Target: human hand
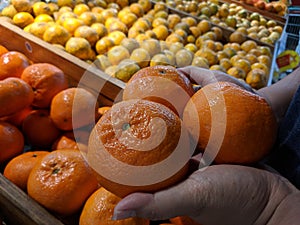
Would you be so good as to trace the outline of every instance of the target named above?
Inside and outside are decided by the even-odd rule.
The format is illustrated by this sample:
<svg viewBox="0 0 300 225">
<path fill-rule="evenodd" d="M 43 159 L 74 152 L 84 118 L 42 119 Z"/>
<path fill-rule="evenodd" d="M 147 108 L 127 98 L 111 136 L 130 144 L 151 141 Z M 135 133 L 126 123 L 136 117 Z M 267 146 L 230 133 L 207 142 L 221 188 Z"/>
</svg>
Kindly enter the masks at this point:
<svg viewBox="0 0 300 225">
<path fill-rule="evenodd" d="M 189 78 L 192 82 L 201 86 L 202 87 L 206 86 L 206 85 L 211 83 L 223 81 L 226 82 L 230 82 L 236 84 L 245 89 L 251 92 L 254 92 L 252 88 L 247 83 L 240 80 L 223 72 L 215 70 L 210 70 L 194 66 L 189 66 L 185 67 L 176 69 L 181 73 Z"/>
<path fill-rule="evenodd" d="M 161 220 L 171 218 L 182 215 L 189 216 L 199 223 L 207 225 L 215 225 L 219 224 L 226 225 L 253 225 L 266 225 L 272 216 L 278 206 L 288 195 L 297 191 L 287 180 L 274 173 L 250 167 L 234 165 L 214 165 L 194 172 L 189 178 L 175 186 L 152 194 L 148 193 L 134 193 L 127 196 L 119 202 L 114 211 L 114 219 L 121 219 L 134 216 L 146 218 L 153 220 Z"/>
</svg>

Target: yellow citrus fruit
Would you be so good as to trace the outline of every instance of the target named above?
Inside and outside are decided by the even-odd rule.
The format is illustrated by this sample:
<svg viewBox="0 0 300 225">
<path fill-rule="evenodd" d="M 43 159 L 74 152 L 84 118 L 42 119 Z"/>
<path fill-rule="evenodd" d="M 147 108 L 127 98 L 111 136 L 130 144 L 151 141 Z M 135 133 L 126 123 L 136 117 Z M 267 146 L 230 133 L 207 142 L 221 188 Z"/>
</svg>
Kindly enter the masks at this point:
<svg viewBox="0 0 300 225">
<path fill-rule="evenodd" d="M 98 32 L 99 39 L 107 35 L 108 33 L 108 32 L 104 24 L 100 23 L 95 23 L 90 26 L 90 27 L 96 30 L 97 34 Z"/>
<path fill-rule="evenodd" d="M 44 14 L 51 15 L 52 13 L 50 8 L 47 3 L 43 2 L 34 2 L 32 8 L 33 8 L 33 12 L 35 16 L 35 17 L 39 15 Z"/>
<path fill-rule="evenodd" d="M 73 10 L 74 13 L 79 16 L 80 15 L 84 12 L 86 12 L 90 11 L 90 9 L 88 5 L 82 3 L 80 4 L 75 5 L 74 9 Z"/>
<path fill-rule="evenodd" d="M 76 29 L 81 26 L 82 26 L 86 24 L 81 20 L 77 18 L 73 18 L 73 17 L 71 18 L 66 18 L 63 23 L 62 26 L 72 35 L 73 35 Z"/>
<path fill-rule="evenodd" d="M 70 37 L 71 36 L 70 34 L 64 27 L 57 24 L 52 24 L 54 25 L 50 25 L 50 27 L 46 29 L 43 35 L 43 40 L 49 43 L 54 44 L 58 44 L 65 45 L 65 44 Z"/>
<path fill-rule="evenodd" d="M 84 13 L 80 14 L 78 18 L 82 20 L 85 24 L 89 26 L 96 22 L 97 22 L 97 18 L 95 14 L 95 13 L 88 11 L 86 12 L 82 12 Z"/>
<path fill-rule="evenodd" d="M 227 71 L 227 75 L 228 74 L 236 78 L 244 79 L 246 78 L 246 74 L 245 71 L 240 68 L 236 67 L 232 66 L 234 67 L 230 67 Z"/>
<path fill-rule="evenodd" d="M 108 58 L 112 65 L 118 65 L 121 61 L 125 59 L 129 59 L 130 58 L 130 54 L 129 51 L 123 46 L 119 45 L 111 48 L 107 53 Z"/>
<path fill-rule="evenodd" d="M 36 22 L 54 22 L 54 21 L 53 17 L 47 14 L 41 14 L 37 16 L 34 18 L 35 23 Z"/>
<path fill-rule="evenodd" d="M 257 47 L 257 43 L 255 41 L 251 40 L 248 40 L 244 42 L 241 44 L 241 49 L 247 52 L 248 52 L 252 49 L 258 48 Z"/>
<path fill-rule="evenodd" d="M 133 60 L 129 59 L 125 59 L 121 61 L 117 66 L 114 76 L 119 79 L 125 82 L 127 82 L 132 76 L 134 74 L 140 69 L 139 65 Z"/>
<path fill-rule="evenodd" d="M 95 46 L 96 50 L 97 53 L 100 54 L 105 54 L 114 46 L 115 46 L 113 39 L 107 36 L 102 37 L 100 40 L 97 41 Z"/>
<path fill-rule="evenodd" d="M 241 68 L 244 72 L 245 70 L 246 75 L 249 71 L 250 73 L 251 67 L 251 65 L 249 61 L 245 59 L 240 59 L 236 61 L 234 61 L 232 65 L 236 67 Z"/>
<path fill-rule="evenodd" d="M 32 1 L 28 0 L 11 0 L 10 2 L 14 7 L 17 11 L 18 12 L 27 12 L 31 13 L 32 11 Z"/>
<path fill-rule="evenodd" d="M 130 56 L 130 59 L 135 61 L 141 68 L 143 68 L 149 65 L 150 59 L 151 59 L 150 55 L 145 49 L 141 48 L 137 48 L 133 50 Z"/>
<path fill-rule="evenodd" d="M 168 66 L 166 65 L 171 65 L 169 58 L 164 54 L 162 53 L 160 53 L 155 55 L 151 58 L 150 63 L 150 65 L 151 67 L 161 65 Z"/>
<path fill-rule="evenodd" d="M 18 27 L 23 28 L 30 24 L 34 22 L 34 18 L 33 17 L 30 13 L 26 12 L 18 12 L 18 13 L 14 15 L 13 19 L 13 23 L 18 26 Z"/>
<path fill-rule="evenodd" d="M 99 36 L 96 30 L 90 26 L 84 25 L 77 28 L 74 33 L 74 37 L 78 37 L 85 38 L 90 43 L 91 47 L 94 47 L 96 43 L 99 39 Z"/>
<path fill-rule="evenodd" d="M 168 37 L 169 33 L 169 30 L 167 26 L 164 25 L 160 25 L 156 27 L 151 30 L 155 33 L 157 39 L 160 40 L 164 40 Z"/>
<path fill-rule="evenodd" d="M 110 33 L 109 32 L 108 37 L 112 39 L 115 45 L 120 45 L 123 39 L 127 37 L 126 36 L 123 32 L 119 31 L 114 31 Z"/>
<path fill-rule="evenodd" d="M 246 81 L 251 87 L 255 89 L 259 89 L 266 86 L 267 84 L 267 76 L 265 72 L 261 69 L 256 68 L 254 69 L 253 69 L 248 73 L 246 77 Z"/>
<path fill-rule="evenodd" d="M 14 16 L 14 15 L 18 13 L 18 12 L 13 5 L 9 5 L 5 7 L 4 7 L 1 12 L 1 15 L 7 17 L 11 18 L 11 20 Z"/>
<path fill-rule="evenodd" d="M 75 8 L 74 7 L 76 4 L 76 0 L 57 0 L 57 5 L 60 7 L 66 6 L 71 8 Z"/>
<path fill-rule="evenodd" d="M 28 32 L 42 39 L 43 39 L 44 32 L 50 27 L 50 24 L 46 22 L 35 22 L 31 24 L 30 24 L 28 28 Z M 25 31 L 25 28 L 24 29 Z"/>
<path fill-rule="evenodd" d="M 91 50 L 91 46 L 89 42 L 84 38 L 78 37 L 71 37 L 66 43 L 65 48 L 67 52 L 81 59 L 86 60 L 90 59 Z"/>
</svg>

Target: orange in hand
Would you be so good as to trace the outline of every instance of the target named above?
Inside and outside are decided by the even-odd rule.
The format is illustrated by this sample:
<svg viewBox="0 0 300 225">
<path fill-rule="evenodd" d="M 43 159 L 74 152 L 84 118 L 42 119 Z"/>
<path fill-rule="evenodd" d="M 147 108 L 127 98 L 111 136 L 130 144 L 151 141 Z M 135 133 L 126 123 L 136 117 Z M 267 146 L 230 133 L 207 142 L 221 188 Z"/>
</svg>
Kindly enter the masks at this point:
<svg viewBox="0 0 300 225">
<path fill-rule="evenodd" d="M 149 225 L 149 220 L 135 217 L 125 219 L 116 221 L 112 220 L 113 210 L 116 205 L 121 199 L 112 193 L 108 191 L 102 187 L 97 190 L 89 197 L 84 206 L 80 216 L 79 225 Z"/>
<path fill-rule="evenodd" d="M 79 211 L 89 196 L 98 188 L 98 184 L 95 173 L 88 165 L 78 150 L 55 150 L 43 157 L 32 169 L 28 179 L 27 187 L 28 195 L 49 210 L 62 215 L 70 215 Z"/>
<path fill-rule="evenodd" d="M 0 80 L 2 80 L 9 77 L 21 77 L 21 75 L 23 71 L 26 67 L 30 65 L 30 62 L 28 58 L 23 54 L 19 52 L 15 51 L 10 51 L 6 53 L 5 53 L 0 56 Z"/>
<path fill-rule="evenodd" d="M 68 82 L 62 70 L 55 66 L 51 64 L 47 63 L 34 63 L 26 68 L 22 73 L 21 78 L 25 81 L 31 86 L 34 91 L 34 99 L 32 105 L 41 108 L 45 108 L 49 107 L 52 99 L 57 93 L 63 90 L 68 88 Z"/>
<path fill-rule="evenodd" d="M 16 127 L 6 122 L 1 122 L 0 120 L 0 163 L 3 163 L 21 153 L 22 153 L 24 146 L 24 137 L 20 130 Z"/>
<path fill-rule="evenodd" d="M 210 158 L 214 158 L 216 163 L 230 163 L 245 164 L 254 163 L 263 158 L 271 149 L 276 138 L 277 125 L 276 120 L 271 108 L 268 104 L 265 99 L 257 95 L 246 90 L 235 84 L 227 82 L 217 82 L 208 85 L 202 88 L 196 93 L 192 97 L 186 106 L 183 115 L 183 121 L 189 131 L 198 144 L 199 149 L 204 150 L 213 148 L 219 152 L 203 152 L 208 154 Z"/>
<path fill-rule="evenodd" d="M 171 109 L 179 115 L 181 115 L 183 111 L 185 105 L 189 99 L 194 93 L 194 90 L 191 82 L 183 75 L 178 72 L 175 67 L 169 66 L 157 65 L 159 66 L 146 67 L 142 69 L 135 73 L 127 83 L 124 89 L 123 100 L 136 99 L 145 99 L 157 102 L 165 105 Z"/>
<path fill-rule="evenodd" d="M 13 183 L 20 188 L 25 191 L 27 190 L 27 181 L 30 173 L 32 169 L 38 160 L 39 160 L 44 156 L 50 152 L 44 151 L 29 151 L 31 152 L 26 152 L 19 155 L 10 160 L 6 166 L 3 173 L 4 176 Z"/>
<path fill-rule="evenodd" d="M 101 185 L 108 190 L 120 197 L 123 197 L 132 192 L 141 191 L 153 192 L 167 187 L 179 181 L 186 175 L 191 154 L 189 147 L 189 139 L 187 133 L 182 125 L 179 117 L 171 110 L 162 104 L 146 100 L 129 100 L 117 103 L 101 117 L 95 126 L 90 135 L 86 158 L 89 163 L 99 175 L 98 178 Z"/>
</svg>

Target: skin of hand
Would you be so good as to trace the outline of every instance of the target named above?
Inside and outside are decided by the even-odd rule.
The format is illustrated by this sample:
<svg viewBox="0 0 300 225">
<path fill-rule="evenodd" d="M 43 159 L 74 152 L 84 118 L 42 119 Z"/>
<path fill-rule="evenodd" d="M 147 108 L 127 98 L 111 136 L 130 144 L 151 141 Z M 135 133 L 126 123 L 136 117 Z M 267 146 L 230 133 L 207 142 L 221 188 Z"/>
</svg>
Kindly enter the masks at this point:
<svg viewBox="0 0 300 225">
<path fill-rule="evenodd" d="M 220 224 L 225 225 L 294 225 L 299 224 L 300 218 L 300 192 L 290 183 L 284 178 L 277 174 L 261 169 L 250 167 L 235 165 L 214 165 L 200 170 L 196 170 L 184 181 L 168 189 L 153 193 L 134 193 L 127 196 L 119 202 L 114 211 L 113 219 L 120 219 L 135 216 L 156 220 L 166 219 L 181 215 L 185 215 L 189 216 L 198 222 L 207 225 L 216 225 Z M 296 70 L 288 76 L 275 84 L 258 90 L 253 90 L 250 86 L 243 82 L 222 72 L 203 69 L 196 67 L 190 66 L 177 70 L 202 87 L 210 83 L 218 81 L 225 81 L 232 82 L 252 92 L 259 94 L 266 99 L 272 108 L 278 120 L 282 118 L 290 102 L 300 83 L 300 69 Z"/>
<path fill-rule="evenodd" d="M 276 174 L 267 171 L 245 166 L 233 165 L 214 165 L 194 172 L 184 181 L 168 189 L 157 192 L 153 194 L 149 193 L 134 193 L 127 196 L 120 201 L 114 210 L 114 219 L 121 219 L 133 216 L 137 216 L 154 220 L 168 219 L 176 216 L 185 215 L 189 216 L 198 222 L 207 225 L 215 225 L 219 224 L 228 225 L 267 225 L 282 225 L 277 223 L 269 223 L 277 208 L 285 199 L 294 194 L 298 193 L 298 190 L 282 177 Z M 293 223 L 288 224 L 293 225 Z"/>
</svg>

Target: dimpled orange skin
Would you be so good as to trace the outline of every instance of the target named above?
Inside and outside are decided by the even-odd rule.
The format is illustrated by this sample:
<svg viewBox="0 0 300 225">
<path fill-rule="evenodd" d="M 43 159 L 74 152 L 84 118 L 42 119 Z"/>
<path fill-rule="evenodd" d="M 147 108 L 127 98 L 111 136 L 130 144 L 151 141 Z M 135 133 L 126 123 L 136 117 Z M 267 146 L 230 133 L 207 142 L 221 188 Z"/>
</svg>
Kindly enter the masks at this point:
<svg viewBox="0 0 300 225">
<path fill-rule="evenodd" d="M 51 64 L 45 63 L 36 63 L 26 67 L 22 74 L 20 78 L 25 81 L 31 86 L 34 91 L 34 98 L 33 105 L 40 108 L 45 108 L 49 107 L 52 99 L 57 93 L 63 90 L 68 88 L 68 81 L 64 74 L 62 70 L 55 66 Z"/>
<path fill-rule="evenodd" d="M 29 106 L 33 101 L 33 97 L 34 97 L 32 88 L 24 81 L 19 78 L 11 77 L 0 81 L 0 100 L 1 104 L 0 111 L 0 117 L 8 116 L 18 112 L 19 111 Z"/>
<path fill-rule="evenodd" d="M 116 104 L 125 104 L 116 110 L 115 111 L 114 106 L 103 115 L 98 121 L 90 135 L 89 142 L 89 152 L 97 153 L 98 149 L 102 149 L 102 143 L 106 151 L 118 160 L 127 164 L 137 166 L 148 166 L 160 162 L 168 157 L 173 152 L 177 145 L 181 134 L 181 120 L 174 112 L 162 104 L 146 100 L 139 100 L 132 108 L 132 104 L 127 104 L 127 100 Z M 133 134 L 140 139 L 145 139 L 152 135 L 148 126 L 152 118 L 157 118 L 157 117 L 162 119 L 166 122 L 167 130 L 165 137 L 156 147 L 148 151 L 139 151 L 126 146 L 118 140 L 118 136 L 123 130 L 123 126 L 119 123 L 128 123 Z M 130 193 L 139 191 L 148 192 L 153 192 L 167 187 L 178 182 L 183 179 L 187 173 L 188 167 L 188 162 L 179 171 L 169 178 L 163 181 L 154 184 L 141 186 L 133 186 L 121 184 L 110 180 L 101 175 L 101 171 L 98 177 L 100 185 L 120 197 L 124 197 Z M 129 121 L 125 122 L 120 119 L 118 126 L 112 119 L 111 113 L 112 109 L 116 113 L 114 118 L 123 118 L 124 114 L 133 116 Z M 87 157 L 89 162 L 90 158 L 96 158 L 96 156 L 92 155 Z M 123 175 L 130 177 L 133 175 L 127 173 Z M 186 146 L 187 146 L 186 150 L 189 150 L 189 142 Z M 112 167 L 119 165 L 110 165 Z"/>
<path fill-rule="evenodd" d="M 141 94 L 146 91 L 152 93 L 153 95 L 145 97 L 145 99 L 157 102 L 165 105 L 171 109 L 179 115 L 181 114 L 188 99 L 180 94 L 176 93 L 179 90 L 175 90 L 168 94 L 174 102 L 170 102 L 165 98 L 158 97 L 161 96 L 165 96 L 169 88 L 169 87 L 165 86 L 166 87 L 157 86 L 157 84 L 152 85 L 151 81 L 158 77 L 167 79 L 173 82 L 171 83 L 169 82 L 165 84 L 170 86 L 170 87 L 174 88 L 174 83 L 178 85 L 180 89 L 186 92 L 188 96 L 192 96 L 195 93 L 192 84 L 188 78 L 178 72 L 174 66 L 157 65 L 143 68 L 134 74 L 127 83 L 124 89 L 123 96 L 123 100 L 133 99 L 140 98 Z M 174 104 L 174 103 L 178 104 L 177 109 Z M 158 86 L 159 84 L 162 82 L 158 82 Z M 141 79 L 146 78 L 148 79 Z"/>
<path fill-rule="evenodd" d="M 89 196 L 98 188 L 98 184 L 95 173 L 88 165 L 78 150 L 56 150 L 51 152 L 47 155 L 33 167 L 28 179 L 27 187 L 28 195 L 49 210 L 62 215 L 70 215 L 77 212 L 82 207 Z"/>
<path fill-rule="evenodd" d="M 220 82 L 207 85 L 198 91 L 190 100 L 187 104 L 183 114 L 183 121 L 189 131 L 197 142 L 199 148 L 204 151 L 210 138 L 212 123 L 218 123 L 219 130 L 225 124 L 225 132 L 224 137 L 216 137 L 223 140 L 218 153 L 215 159 L 215 163 L 227 163 L 248 164 L 257 162 L 269 153 L 275 141 L 277 132 L 277 125 L 276 120 L 271 108 L 268 104 L 265 99 L 238 86 L 232 83 L 226 82 Z M 212 113 L 210 105 L 218 105 L 222 107 L 218 112 L 223 111 L 226 117 L 225 121 L 218 121 L 219 117 L 212 118 Z M 206 93 L 210 93 L 209 96 L 216 96 L 213 98 L 207 97 Z M 199 124 L 197 127 L 195 124 Z M 197 133 L 199 133 L 197 138 Z"/>
</svg>

